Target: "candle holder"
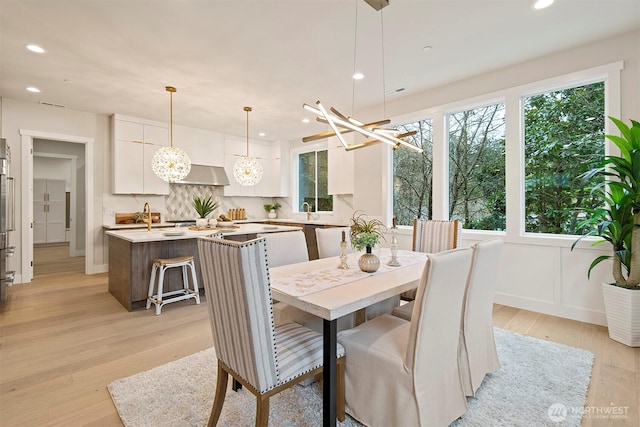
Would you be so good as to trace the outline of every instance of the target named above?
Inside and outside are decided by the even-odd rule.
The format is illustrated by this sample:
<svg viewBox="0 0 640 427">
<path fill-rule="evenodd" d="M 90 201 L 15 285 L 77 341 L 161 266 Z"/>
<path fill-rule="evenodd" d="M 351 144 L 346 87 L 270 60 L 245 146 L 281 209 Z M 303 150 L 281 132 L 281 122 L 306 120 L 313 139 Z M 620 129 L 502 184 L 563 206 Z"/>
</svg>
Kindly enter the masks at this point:
<svg viewBox="0 0 640 427">
<path fill-rule="evenodd" d="M 341 249 L 340 258 L 340 263 L 338 266 L 339 269 L 349 269 L 347 262 L 346 245 L 346 241 L 341 241 L 343 242 L 340 242 Z"/>
<path fill-rule="evenodd" d="M 401 265 L 398 260 L 397 257 L 398 248 L 397 235 L 397 226 L 394 225 L 391 230 L 392 231 L 391 250 L 391 258 L 389 262 L 386 264 L 389 266 L 399 266 Z M 394 217 L 394 221 L 395 223 L 395 219 Z"/>
</svg>

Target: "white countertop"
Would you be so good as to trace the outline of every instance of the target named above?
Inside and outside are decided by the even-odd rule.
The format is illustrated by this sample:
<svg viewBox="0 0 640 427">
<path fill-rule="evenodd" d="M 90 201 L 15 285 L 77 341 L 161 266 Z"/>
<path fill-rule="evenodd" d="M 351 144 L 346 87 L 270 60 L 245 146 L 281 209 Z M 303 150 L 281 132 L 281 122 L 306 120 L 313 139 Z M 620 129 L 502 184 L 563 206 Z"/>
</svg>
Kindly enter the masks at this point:
<svg viewBox="0 0 640 427">
<path fill-rule="evenodd" d="M 252 234 L 287 231 L 300 230 L 302 227 L 288 226 L 283 226 L 249 223 L 245 224 L 237 224 L 239 228 L 226 228 L 195 230 L 191 230 L 187 227 L 176 227 L 161 229 L 153 229 L 149 231 L 137 228 L 133 229 L 109 230 L 105 232 L 107 235 L 123 239 L 134 243 L 188 239 L 192 239 L 213 234 L 219 231 L 226 235 L 233 235 Z"/>
<path fill-rule="evenodd" d="M 109 230 L 116 230 L 137 229 L 146 229 L 147 225 L 144 223 L 133 223 L 131 224 L 104 224 L 102 228 Z M 162 222 L 158 223 L 152 223 L 152 228 L 161 228 L 174 227 L 175 223 Z"/>
</svg>

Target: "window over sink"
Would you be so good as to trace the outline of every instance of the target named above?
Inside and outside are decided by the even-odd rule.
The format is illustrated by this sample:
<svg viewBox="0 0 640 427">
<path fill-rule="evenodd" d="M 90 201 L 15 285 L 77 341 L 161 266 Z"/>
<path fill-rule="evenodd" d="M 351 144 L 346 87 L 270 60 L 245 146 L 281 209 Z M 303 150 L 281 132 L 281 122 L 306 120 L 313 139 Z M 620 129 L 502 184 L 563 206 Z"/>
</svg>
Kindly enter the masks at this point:
<svg viewBox="0 0 640 427">
<path fill-rule="evenodd" d="M 309 212 L 329 212 L 333 211 L 333 196 L 328 194 L 328 150 L 319 146 L 307 147 L 295 153 L 294 177 L 297 177 L 296 184 L 297 188 L 294 192 L 294 198 L 293 202 L 294 210 L 301 213 Z"/>
</svg>

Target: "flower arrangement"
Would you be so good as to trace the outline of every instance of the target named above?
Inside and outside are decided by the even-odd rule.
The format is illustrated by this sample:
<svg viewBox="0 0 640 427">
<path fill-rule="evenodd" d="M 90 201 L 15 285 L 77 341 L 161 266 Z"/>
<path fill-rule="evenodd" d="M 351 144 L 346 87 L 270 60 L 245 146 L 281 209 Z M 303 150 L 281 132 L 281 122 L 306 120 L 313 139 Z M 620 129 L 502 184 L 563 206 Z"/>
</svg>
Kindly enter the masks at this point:
<svg viewBox="0 0 640 427">
<path fill-rule="evenodd" d="M 200 218 L 204 218 L 215 210 L 219 206 L 219 202 L 211 200 L 211 195 L 201 198 L 199 196 L 195 196 L 193 202 L 193 206 Z"/>
<path fill-rule="evenodd" d="M 364 213 L 361 211 L 355 211 L 351 219 L 350 236 L 353 248 L 359 251 L 365 249 L 370 252 L 371 248 L 375 247 L 381 238 L 384 239 L 383 235 L 386 231 L 386 228 L 380 220 L 376 219 L 367 220 Z"/>
</svg>

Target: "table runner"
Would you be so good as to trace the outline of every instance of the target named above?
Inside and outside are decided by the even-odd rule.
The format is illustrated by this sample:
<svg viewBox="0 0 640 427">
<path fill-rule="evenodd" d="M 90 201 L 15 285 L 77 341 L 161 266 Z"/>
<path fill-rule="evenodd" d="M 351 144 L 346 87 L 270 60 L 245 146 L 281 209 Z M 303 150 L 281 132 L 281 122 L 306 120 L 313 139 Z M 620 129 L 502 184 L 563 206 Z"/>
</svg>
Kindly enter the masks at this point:
<svg viewBox="0 0 640 427">
<path fill-rule="evenodd" d="M 426 254 L 418 252 L 399 250 L 397 254 L 397 258 L 401 265 L 396 267 L 387 266 L 387 262 L 391 259 L 390 249 L 386 248 L 380 248 L 373 251 L 380 259 L 380 267 L 375 273 L 366 273 L 360 270 L 357 265 L 357 261 L 361 254 L 349 254 L 347 261 L 350 268 L 345 270 L 337 268 L 339 262 L 336 256 L 336 266 L 322 269 L 305 273 L 300 273 L 290 276 L 278 278 L 272 278 L 271 283 L 271 287 L 277 290 L 292 296 L 297 297 L 317 292 L 336 286 L 340 286 L 373 275 L 383 273 L 409 265 L 415 264 L 426 260 Z"/>
</svg>

